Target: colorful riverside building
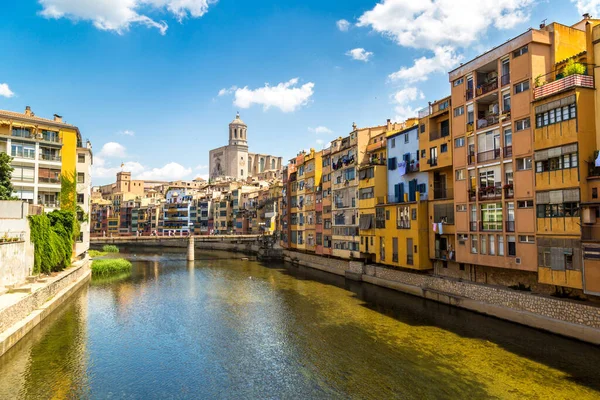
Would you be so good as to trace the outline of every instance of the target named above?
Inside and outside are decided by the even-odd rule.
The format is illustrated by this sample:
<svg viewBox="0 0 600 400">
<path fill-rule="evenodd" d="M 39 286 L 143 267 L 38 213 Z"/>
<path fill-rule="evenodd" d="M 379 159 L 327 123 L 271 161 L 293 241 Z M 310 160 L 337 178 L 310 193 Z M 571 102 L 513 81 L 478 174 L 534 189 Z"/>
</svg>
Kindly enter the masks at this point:
<svg viewBox="0 0 600 400">
<path fill-rule="evenodd" d="M 382 204 L 387 192 L 387 154 L 386 150 L 387 144 L 386 133 L 397 127 L 396 124 L 392 124 L 388 118 L 387 125 L 369 128 L 365 128 L 368 133 L 368 142 L 365 150 L 359 149 L 359 151 L 364 151 L 365 155 L 358 167 L 358 175 L 359 179 L 358 190 L 359 218 L 360 248 L 360 258 L 375 262 L 377 253 L 375 220 L 376 204 Z"/>
<path fill-rule="evenodd" d="M 578 243 L 581 234 L 579 226 L 580 184 L 586 176 L 578 160 L 590 151 L 594 129 L 593 107 L 582 106 L 583 101 L 593 105 L 593 93 L 585 87 L 593 87 L 593 78 L 585 74 L 560 78 L 565 61 L 572 57 L 586 61 L 580 53 L 586 50 L 586 31 L 598 22 L 587 18 L 571 27 L 555 23 L 528 31 L 462 65 L 449 73 L 451 86 L 453 154 L 456 240 L 456 264 L 448 264 L 442 273 L 468 279 L 508 285 L 520 283 L 535 286 L 539 283 L 581 288 L 581 260 Z M 561 111 L 560 122 L 555 118 L 558 107 Z"/>
<path fill-rule="evenodd" d="M 314 253 L 316 249 L 316 197 L 322 173 L 322 152 L 317 152 L 312 148 L 304 155 L 303 164 L 298 166 L 298 170 L 303 170 L 303 180 L 298 182 L 299 186 L 303 183 L 304 193 L 303 201 L 300 194 L 298 199 L 300 213 L 304 212 L 303 218 L 304 222 L 304 226 L 299 226 L 298 237 L 303 236 L 305 243 L 305 250 Z"/>
<path fill-rule="evenodd" d="M 332 213 L 331 180 L 331 172 L 332 168 L 331 159 L 331 148 L 327 147 L 321 151 L 322 171 L 320 184 L 316 194 L 316 253 L 327 256 L 332 255 Z"/>
<path fill-rule="evenodd" d="M 419 148 L 421 158 L 420 171 L 428 173 L 429 184 L 427 196 L 429 217 L 428 234 L 429 257 L 433 262 L 435 272 L 447 267 L 447 263 L 453 263 L 455 259 L 455 235 L 454 216 L 455 208 L 454 204 L 453 149 L 450 120 L 451 100 L 450 96 L 432 103 L 419 112 Z"/>
<path fill-rule="evenodd" d="M 386 133 L 387 169 L 387 195 L 382 199 L 378 199 L 375 211 L 375 229 L 377 240 L 377 247 L 376 262 L 397 267 L 419 270 L 426 270 L 432 268 L 428 252 L 428 214 L 427 201 L 428 173 L 420 171 L 420 166 L 425 160 L 420 157 L 419 144 L 419 126 L 417 118 L 407 120 L 400 129 L 395 129 Z"/>
</svg>

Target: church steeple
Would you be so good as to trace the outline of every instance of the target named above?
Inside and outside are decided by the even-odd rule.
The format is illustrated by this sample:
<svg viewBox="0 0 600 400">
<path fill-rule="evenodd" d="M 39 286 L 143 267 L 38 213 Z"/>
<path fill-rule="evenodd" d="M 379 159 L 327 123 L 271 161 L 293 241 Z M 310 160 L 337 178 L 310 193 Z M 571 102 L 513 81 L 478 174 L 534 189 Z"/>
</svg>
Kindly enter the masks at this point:
<svg viewBox="0 0 600 400">
<path fill-rule="evenodd" d="M 236 145 L 247 146 L 247 126 L 240 118 L 239 112 L 237 112 L 235 118 L 229 125 L 229 145 Z"/>
</svg>

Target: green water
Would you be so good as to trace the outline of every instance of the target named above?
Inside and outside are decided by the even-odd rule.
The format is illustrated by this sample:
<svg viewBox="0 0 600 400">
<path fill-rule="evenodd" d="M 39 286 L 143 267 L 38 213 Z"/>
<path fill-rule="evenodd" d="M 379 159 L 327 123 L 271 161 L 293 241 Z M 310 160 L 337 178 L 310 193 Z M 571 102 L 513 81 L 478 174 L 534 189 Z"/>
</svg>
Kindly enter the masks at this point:
<svg viewBox="0 0 600 400">
<path fill-rule="evenodd" d="M 132 274 L 95 282 L 72 297 L 62 307 L 0 359 L 0 399 L 124 398 L 131 399 L 173 398 L 253 398 L 476 399 L 600 399 L 600 348 L 468 312 L 366 284 L 356 283 L 318 271 L 279 264 L 269 265 L 239 259 L 240 255 L 216 252 L 198 254 L 195 263 L 186 263 L 184 251 L 165 250 L 162 254 L 136 249 L 123 249 L 120 255 L 133 261 Z"/>
</svg>

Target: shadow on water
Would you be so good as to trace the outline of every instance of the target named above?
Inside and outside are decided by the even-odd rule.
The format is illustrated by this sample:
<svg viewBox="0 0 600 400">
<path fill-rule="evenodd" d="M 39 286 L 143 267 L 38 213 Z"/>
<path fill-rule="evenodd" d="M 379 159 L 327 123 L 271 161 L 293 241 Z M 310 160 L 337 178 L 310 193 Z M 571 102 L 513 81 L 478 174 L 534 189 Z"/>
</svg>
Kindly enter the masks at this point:
<svg viewBox="0 0 600 400">
<path fill-rule="evenodd" d="M 487 341 L 501 347 L 510 352 L 568 374 L 566 379 L 594 390 L 600 391 L 600 372 L 595 368 L 589 368 L 593 365 L 600 365 L 600 348 L 596 346 L 514 323 L 487 316 L 367 283 L 347 280 L 343 277 L 322 271 L 300 266 L 287 264 L 263 265 L 268 268 L 274 268 L 297 279 L 311 280 L 345 289 L 353 293 L 355 297 L 364 302 L 362 306 L 412 326 L 434 326 L 453 333 L 462 337 Z"/>
</svg>

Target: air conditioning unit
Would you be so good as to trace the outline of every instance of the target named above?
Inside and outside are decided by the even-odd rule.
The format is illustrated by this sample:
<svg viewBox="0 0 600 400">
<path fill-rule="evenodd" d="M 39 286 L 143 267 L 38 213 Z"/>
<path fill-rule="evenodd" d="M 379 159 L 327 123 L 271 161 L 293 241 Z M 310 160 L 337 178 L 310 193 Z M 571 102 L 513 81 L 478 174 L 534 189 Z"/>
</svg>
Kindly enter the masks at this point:
<svg viewBox="0 0 600 400">
<path fill-rule="evenodd" d="M 521 259 L 522 258 L 518 257 L 516 258 L 515 259 L 515 264 L 520 265 L 521 263 Z"/>
</svg>

